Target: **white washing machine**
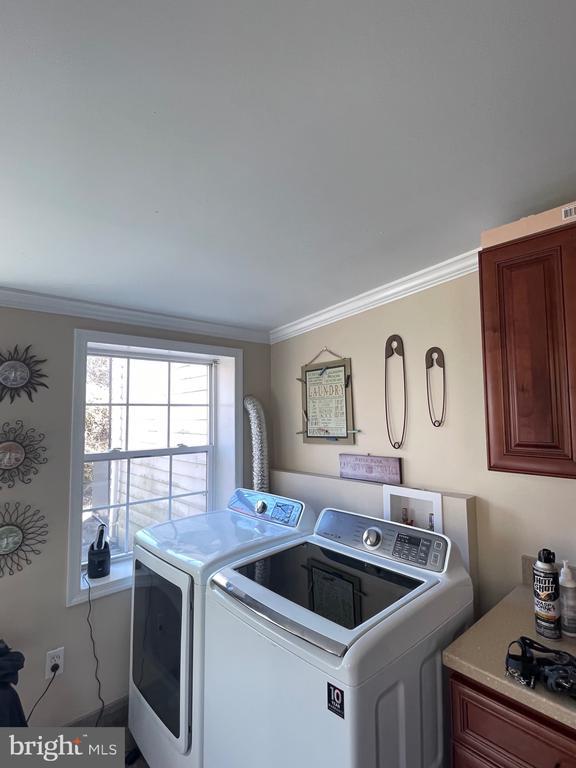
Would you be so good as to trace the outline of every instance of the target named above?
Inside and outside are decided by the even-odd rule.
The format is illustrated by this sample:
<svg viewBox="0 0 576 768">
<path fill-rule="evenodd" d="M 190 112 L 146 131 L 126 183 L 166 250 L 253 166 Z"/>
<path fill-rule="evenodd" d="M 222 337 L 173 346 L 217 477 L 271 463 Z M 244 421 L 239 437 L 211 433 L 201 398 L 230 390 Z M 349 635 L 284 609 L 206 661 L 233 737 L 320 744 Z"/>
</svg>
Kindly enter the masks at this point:
<svg viewBox="0 0 576 768">
<path fill-rule="evenodd" d="M 162 523 L 138 532 L 135 539 L 132 609 L 131 669 L 129 687 L 129 726 L 139 748 L 151 768 L 198 768 L 202 765 L 204 637 L 205 594 L 208 579 L 219 567 L 243 555 L 291 540 L 314 528 L 315 514 L 298 501 L 251 490 L 237 489 L 230 500 L 228 509 Z M 263 567 L 257 578 L 265 579 L 266 575 Z"/>
<path fill-rule="evenodd" d="M 446 536 L 395 523 L 328 508 L 322 512 L 313 534 L 278 546 L 272 542 L 268 552 L 244 558 L 220 570 L 211 578 L 206 600 L 205 717 L 204 768 L 321 768 L 432 768 L 444 765 L 441 650 L 472 620 L 472 583 L 457 551 Z"/>
</svg>

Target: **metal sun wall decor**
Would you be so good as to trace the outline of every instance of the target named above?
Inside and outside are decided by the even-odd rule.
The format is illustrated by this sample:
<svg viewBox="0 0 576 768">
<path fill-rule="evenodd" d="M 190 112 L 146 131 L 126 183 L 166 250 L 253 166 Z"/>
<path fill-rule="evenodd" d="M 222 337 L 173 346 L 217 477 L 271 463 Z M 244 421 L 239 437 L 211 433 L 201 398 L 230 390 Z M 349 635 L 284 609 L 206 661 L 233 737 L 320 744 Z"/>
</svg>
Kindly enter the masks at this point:
<svg viewBox="0 0 576 768">
<path fill-rule="evenodd" d="M 19 502 L 12 505 L 7 502 L 0 507 L 0 577 L 7 575 L 13 575 L 17 571 L 22 571 L 25 566 L 31 564 L 31 556 L 41 554 L 40 545 L 47 542 L 48 526 L 42 513 L 28 505 L 22 508 Z"/>
<path fill-rule="evenodd" d="M 39 387 L 48 388 L 48 385 L 42 380 L 48 378 L 47 374 L 43 373 L 41 367 L 46 361 L 30 353 L 31 344 L 21 351 L 17 345 L 4 354 L 0 352 L 0 403 L 7 397 L 13 403 L 15 398 L 25 394 L 32 403 L 33 401 L 32 393 L 36 393 Z"/>
<path fill-rule="evenodd" d="M 0 487 L 5 486 L 12 489 L 17 481 L 27 484 L 31 482 L 34 475 L 38 474 L 38 466 L 47 463 L 47 458 L 43 455 L 47 449 L 42 445 L 45 435 L 34 428 L 25 429 L 22 421 L 18 420 L 12 425 L 8 422 L 4 423 L 0 430 Z"/>
</svg>

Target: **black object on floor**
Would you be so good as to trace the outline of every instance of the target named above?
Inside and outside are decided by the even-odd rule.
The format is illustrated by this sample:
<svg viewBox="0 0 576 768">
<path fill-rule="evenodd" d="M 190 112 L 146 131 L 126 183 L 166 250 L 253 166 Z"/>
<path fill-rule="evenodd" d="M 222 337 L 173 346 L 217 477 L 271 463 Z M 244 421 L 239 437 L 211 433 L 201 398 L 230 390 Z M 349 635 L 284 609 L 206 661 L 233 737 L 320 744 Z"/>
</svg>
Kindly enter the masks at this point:
<svg viewBox="0 0 576 768">
<path fill-rule="evenodd" d="M 0 639 L 0 727 L 25 727 L 27 723 L 18 694 L 13 687 L 18 681 L 18 672 L 24 665 L 25 660 L 23 654 L 17 651 L 13 651 L 4 641 Z"/>
<path fill-rule="evenodd" d="M 125 765 L 132 765 L 138 760 L 141 755 L 139 748 L 135 746 L 135 748 L 127 752 L 125 756 Z"/>
</svg>

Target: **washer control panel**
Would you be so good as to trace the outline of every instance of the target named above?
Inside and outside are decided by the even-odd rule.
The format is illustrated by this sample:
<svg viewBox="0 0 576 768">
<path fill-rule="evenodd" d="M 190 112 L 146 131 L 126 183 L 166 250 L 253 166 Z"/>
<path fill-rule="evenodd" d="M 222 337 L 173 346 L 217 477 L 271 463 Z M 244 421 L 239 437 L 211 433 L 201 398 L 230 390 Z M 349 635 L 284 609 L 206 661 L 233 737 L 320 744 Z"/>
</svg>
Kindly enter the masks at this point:
<svg viewBox="0 0 576 768">
<path fill-rule="evenodd" d="M 398 558 L 418 563 L 420 565 L 427 565 L 432 545 L 432 541 L 428 538 L 424 538 L 410 534 L 398 533 L 396 537 L 393 549 L 393 556 Z"/>
<path fill-rule="evenodd" d="M 237 489 L 232 496 L 228 505 L 229 509 L 242 514 L 296 528 L 300 520 L 304 507 L 302 503 L 294 500 L 272 494 L 244 489 Z"/>
<path fill-rule="evenodd" d="M 325 509 L 320 516 L 315 530 L 316 534 L 345 545 L 387 558 L 431 571 L 440 572 L 444 570 L 448 549 L 448 541 L 444 536 L 420 529 L 337 510 Z"/>
</svg>

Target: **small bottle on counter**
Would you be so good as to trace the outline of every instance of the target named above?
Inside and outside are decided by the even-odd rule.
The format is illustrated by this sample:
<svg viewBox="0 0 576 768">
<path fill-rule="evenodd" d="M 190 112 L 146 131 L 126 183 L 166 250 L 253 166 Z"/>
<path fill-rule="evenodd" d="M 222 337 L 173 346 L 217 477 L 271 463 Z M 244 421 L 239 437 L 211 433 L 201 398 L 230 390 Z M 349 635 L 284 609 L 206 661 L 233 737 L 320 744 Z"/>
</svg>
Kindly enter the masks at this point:
<svg viewBox="0 0 576 768">
<path fill-rule="evenodd" d="M 561 633 L 559 575 L 555 560 L 555 553 L 548 549 L 542 549 L 538 554 L 538 558 L 533 569 L 533 578 L 535 625 L 537 633 L 548 639 L 560 639 Z"/>
<path fill-rule="evenodd" d="M 402 508 L 401 515 L 401 520 L 402 524 L 411 526 L 415 523 L 414 522 L 413 520 L 409 518 L 409 515 L 408 508 Z"/>
<path fill-rule="evenodd" d="M 562 634 L 571 637 L 576 637 L 576 581 L 567 561 L 564 559 L 559 581 L 560 589 L 561 623 Z"/>
</svg>

